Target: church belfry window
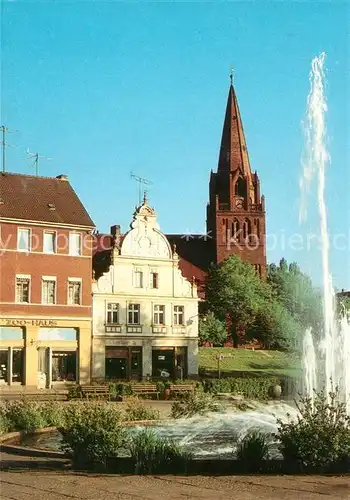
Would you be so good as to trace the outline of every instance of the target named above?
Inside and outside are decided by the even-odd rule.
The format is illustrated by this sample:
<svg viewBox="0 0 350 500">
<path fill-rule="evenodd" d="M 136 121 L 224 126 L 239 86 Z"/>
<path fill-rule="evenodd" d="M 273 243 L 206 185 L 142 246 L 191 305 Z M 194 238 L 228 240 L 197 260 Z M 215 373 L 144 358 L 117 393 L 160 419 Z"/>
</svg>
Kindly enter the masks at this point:
<svg viewBox="0 0 350 500">
<path fill-rule="evenodd" d="M 236 196 L 245 197 L 246 193 L 246 184 L 245 180 L 241 177 L 239 177 L 236 182 L 235 185 L 235 194 Z"/>
</svg>

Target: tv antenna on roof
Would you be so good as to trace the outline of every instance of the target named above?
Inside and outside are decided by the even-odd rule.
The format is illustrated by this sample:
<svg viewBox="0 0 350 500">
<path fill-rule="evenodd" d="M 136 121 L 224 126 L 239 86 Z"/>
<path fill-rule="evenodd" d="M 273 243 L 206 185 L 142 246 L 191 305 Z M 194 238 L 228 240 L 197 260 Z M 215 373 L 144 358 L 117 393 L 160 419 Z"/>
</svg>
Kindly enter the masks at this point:
<svg viewBox="0 0 350 500">
<path fill-rule="evenodd" d="M 142 201 L 142 197 L 143 185 L 151 185 L 152 183 L 152 181 L 146 179 L 138 176 L 136 175 L 132 172 L 130 172 L 130 177 L 134 179 L 135 181 L 139 183 L 139 205 L 141 205 Z"/>
<path fill-rule="evenodd" d="M 11 147 L 16 147 L 16 146 L 6 143 L 5 138 L 6 133 L 8 133 L 15 132 L 10 130 L 5 126 L 3 124 L 1 127 L 0 125 L 0 129 L 2 137 L 1 143 L 2 151 L 2 172 L 4 173 L 6 170 L 6 147 L 10 146 Z"/>
<path fill-rule="evenodd" d="M 33 164 L 31 165 L 35 165 L 35 175 L 38 176 L 39 163 L 39 159 L 53 160 L 51 159 L 54 159 L 43 155 L 41 155 L 37 152 L 35 153 L 31 153 L 28 148 L 27 150 L 27 154 L 28 158 L 33 159 L 34 159 Z"/>
</svg>

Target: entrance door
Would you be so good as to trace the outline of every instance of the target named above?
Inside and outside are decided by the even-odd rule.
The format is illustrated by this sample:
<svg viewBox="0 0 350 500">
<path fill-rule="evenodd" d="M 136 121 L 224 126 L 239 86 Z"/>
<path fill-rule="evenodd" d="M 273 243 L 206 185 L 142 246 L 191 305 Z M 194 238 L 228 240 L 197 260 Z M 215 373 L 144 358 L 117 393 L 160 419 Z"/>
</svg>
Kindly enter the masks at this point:
<svg viewBox="0 0 350 500">
<path fill-rule="evenodd" d="M 109 379 L 127 379 L 127 358 L 106 358 L 105 363 L 105 377 Z"/>
</svg>

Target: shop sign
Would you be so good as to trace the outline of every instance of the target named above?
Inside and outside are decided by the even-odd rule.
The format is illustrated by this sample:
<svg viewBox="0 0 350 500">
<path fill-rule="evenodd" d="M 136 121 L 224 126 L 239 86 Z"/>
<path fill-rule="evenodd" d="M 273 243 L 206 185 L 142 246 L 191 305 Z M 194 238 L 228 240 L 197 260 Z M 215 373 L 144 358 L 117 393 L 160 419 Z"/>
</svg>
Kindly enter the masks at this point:
<svg viewBox="0 0 350 500">
<path fill-rule="evenodd" d="M 57 321 L 51 320 L 33 319 L 35 320 L 17 319 L 2 319 L 4 320 L 0 320 L 3 325 L 6 326 L 28 326 L 49 327 L 53 327 L 57 326 Z"/>
</svg>

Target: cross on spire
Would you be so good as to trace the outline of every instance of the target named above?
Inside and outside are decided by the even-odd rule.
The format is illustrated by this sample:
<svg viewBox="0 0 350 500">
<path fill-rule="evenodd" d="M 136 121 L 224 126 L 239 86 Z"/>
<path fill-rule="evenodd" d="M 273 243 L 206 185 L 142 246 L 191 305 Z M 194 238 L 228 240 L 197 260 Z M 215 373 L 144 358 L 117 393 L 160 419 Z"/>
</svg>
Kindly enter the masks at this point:
<svg viewBox="0 0 350 500">
<path fill-rule="evenodd" d="M 234 77 L 234 71 L 233 67 L 231 67 L 230 72 L 230 79 L 231 85 L 233 85 Z"/>
</svg>

